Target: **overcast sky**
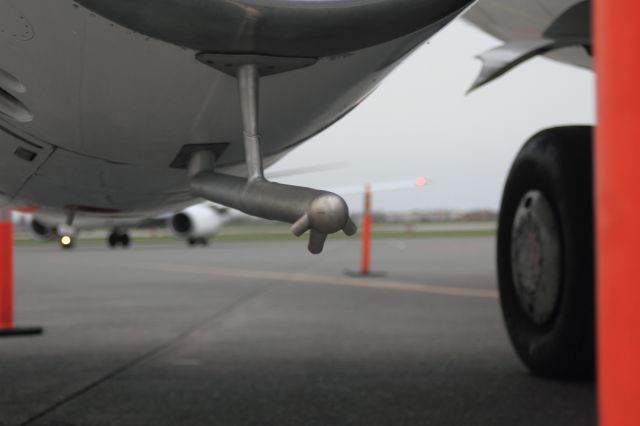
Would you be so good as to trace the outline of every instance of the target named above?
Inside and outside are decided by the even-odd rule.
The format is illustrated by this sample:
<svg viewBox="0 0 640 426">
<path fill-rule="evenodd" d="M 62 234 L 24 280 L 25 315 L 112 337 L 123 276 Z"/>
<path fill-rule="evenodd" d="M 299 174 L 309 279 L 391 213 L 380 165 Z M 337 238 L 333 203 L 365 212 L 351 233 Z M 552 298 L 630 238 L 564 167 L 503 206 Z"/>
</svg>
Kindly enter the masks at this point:
<svg viewBox="0 0 640 426">
<path fill-rule="evenodd" d="M 366 101 L 341 121 L 294 151 L 271 169 L 276 170 L 345 160 L 349 166 L 342 169 L 278 179 L 283 182 L 329 189 L 349 185 L 392 180 L 411 179 L 425 175 L 433 184 L 423 188 L 378 193 L 374 197 L 374 209 L 379 210 L 412 210 L 498 208 L 502 188 L 512 160 L 527 138 L 542 128 L 565 124 L 592 124 L 594 120 L 594 78 L 592 72 L 557 63 L 543 58 L 533 60 L 519 67 L 497 81 L 469 95 L 464 94 L 479 72 L 480 62 L 473 57 L 501 43 L 497 40 L 464 22 L 458 20 L 447 27 L 400 65 Z M 361 196 L 348 196 L 347 200 L 354 211 L 360 210 Z"/>
</svg>

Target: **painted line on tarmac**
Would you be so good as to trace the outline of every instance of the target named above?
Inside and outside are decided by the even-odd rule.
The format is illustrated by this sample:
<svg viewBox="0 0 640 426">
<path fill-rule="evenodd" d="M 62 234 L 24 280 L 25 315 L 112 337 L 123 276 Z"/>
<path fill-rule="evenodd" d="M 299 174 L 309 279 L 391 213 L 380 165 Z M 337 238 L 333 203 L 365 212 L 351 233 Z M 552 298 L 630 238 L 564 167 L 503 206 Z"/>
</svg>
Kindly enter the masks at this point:
<svg viewBox="0 0 640 426">
<path fill-rule="evenodd" d="M 255 270 L 246 270 L 216 267 L 208 267 L 174 264 L 154 264 L 145 264 L 150 269 L 168 272 L 184 273 L 264 280 L 276 280 L 292 282 L 344 286 L 388 290 L 423 293 L 451 296 L 492 299 L 496 299 L 498 295 L 497 291 L 486 289 L 477 289 L 450 287 L 437 285 L 406 282 L 376 278 L 374 279 L 356 278 L 322 275 L 302 273 L 289 273 Z"/>
</svg>

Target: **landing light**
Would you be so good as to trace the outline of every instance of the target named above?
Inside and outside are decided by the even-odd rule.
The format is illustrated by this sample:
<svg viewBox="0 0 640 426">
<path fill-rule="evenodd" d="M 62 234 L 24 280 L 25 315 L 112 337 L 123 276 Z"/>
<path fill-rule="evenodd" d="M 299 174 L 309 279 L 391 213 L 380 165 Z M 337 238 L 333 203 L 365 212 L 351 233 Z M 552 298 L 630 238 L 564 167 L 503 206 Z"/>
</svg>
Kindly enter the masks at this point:
<svg viewBox="0 0 640 426">
<path fill-rule="evenodd" d="M 71 244 L 72 240 L 70 236 L 66 236 L 66 235 L 61 237 L 60 241 L 62 245 L 67 246 Z"/>
<path fill-rule="evenodd" d="M 418 186 L 425 186 L 427 182 L 426 178 L 424 177 L 419 177 L 415 179 L 415 185 Z"/>
</svg>

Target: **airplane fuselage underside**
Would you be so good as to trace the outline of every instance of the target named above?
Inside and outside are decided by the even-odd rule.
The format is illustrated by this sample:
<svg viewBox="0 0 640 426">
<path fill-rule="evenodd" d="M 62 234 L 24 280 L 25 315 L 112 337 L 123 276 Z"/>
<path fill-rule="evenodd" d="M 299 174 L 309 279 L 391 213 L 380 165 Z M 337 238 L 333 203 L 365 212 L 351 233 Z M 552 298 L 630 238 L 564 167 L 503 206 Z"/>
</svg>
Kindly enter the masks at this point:
<svg viewBox="0 0 640 426">
<path fill-rule="evenodd" d="M 0 24 L 5 30 L 0 35 L 0 189 L 5 205 L 32 204 L 50 211 L 69 211 L 114 217 L 156 213 L 180 208 L 195 202 L 181 156 L 193 145 L 214 146 L 222 152 L 217 164 L 222 172 L 238 175 L 245 174 L 242 129 L 236 79 L 196 60 L 196 50 L 171 44 L 128 29 L 68 0 L 46 1 L 25 0 L 13 2 L 0 1 Z M 335 122 L 360 103 L 405 56 L 452 19 L 459 8 L 449 14 L 416 30 L 385 42 L 343 53 L 313 58 L 313 65 L 261 79 L 260 107 L 262 145 L 266 164 L 272 164 L 295 146 Z"/>
</svg>

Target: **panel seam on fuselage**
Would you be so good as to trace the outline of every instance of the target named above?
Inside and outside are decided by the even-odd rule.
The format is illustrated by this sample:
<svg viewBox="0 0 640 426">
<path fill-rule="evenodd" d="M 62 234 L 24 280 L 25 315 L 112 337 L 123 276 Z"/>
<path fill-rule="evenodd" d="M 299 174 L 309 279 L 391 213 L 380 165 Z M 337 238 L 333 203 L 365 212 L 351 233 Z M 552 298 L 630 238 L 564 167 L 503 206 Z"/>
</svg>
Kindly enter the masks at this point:
<svg viewBox="0 0 640 426">
<path fill-rule="evenodd" d="M 57 149 L 58 148 L 52 145 L 51 150 L 47 156 L 35 169 L 22 183 L 12 197 L 12 201 L 13 200 L 18 197 L 21 192 L 24 188 L 48 161 Z"/>
</svg>

